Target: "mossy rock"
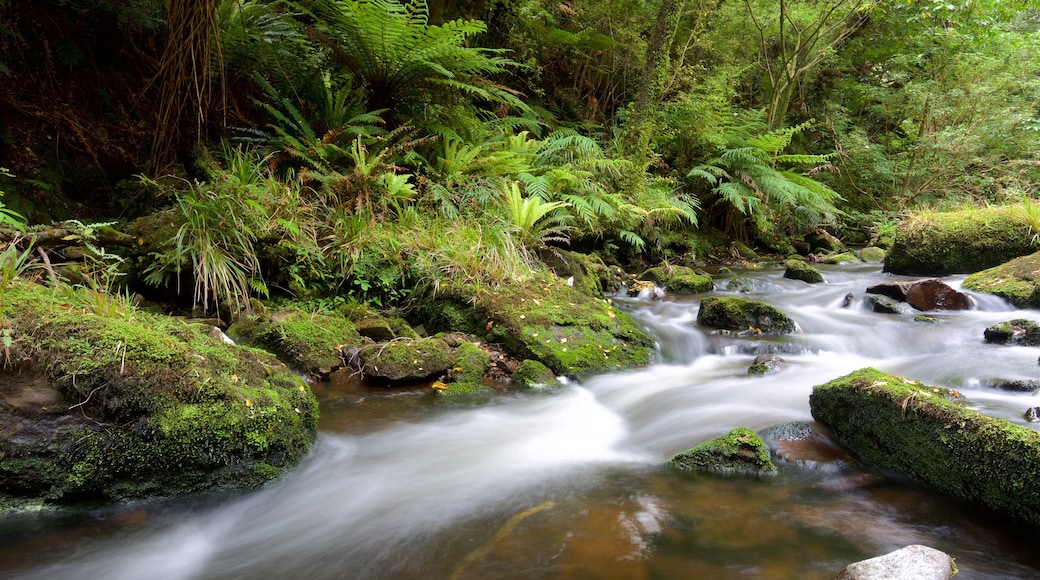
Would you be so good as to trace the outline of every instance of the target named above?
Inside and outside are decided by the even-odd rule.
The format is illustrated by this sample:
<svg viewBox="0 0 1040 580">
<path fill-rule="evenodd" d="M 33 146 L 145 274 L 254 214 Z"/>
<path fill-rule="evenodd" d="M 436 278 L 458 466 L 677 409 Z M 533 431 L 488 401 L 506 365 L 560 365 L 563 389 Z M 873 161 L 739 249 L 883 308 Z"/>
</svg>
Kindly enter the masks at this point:
<svg viewBox="0 0 1040 580">
<path fill-rule="evenodd" d="M 1014 259 L 1037 251 L 1040 247 L 1027 233 L 1028 228 L 1022 216 L 1012 206 L 1002 207 L 971 209 L 954 212 L 924 214 L 902 222 L 897 228 L 893 244 L 884 261 L 884 271 L 897 274 L 939 276 L 954 274 L 968 274 L 994 267 Z"/>
<path fill-rule="evenodd" d="M 352 322 L 341 316 L 309 312 L 295 308 L 289 307 L 274 312 L 268 317 L 257 315 L 241 315 L 227 332 L 235 339 L 270 351 L 292 367 L 308 373 L 325 375 L 342 364 L 339 353 L 343 345 L 360 346 L 361 337 Z"/>
<path fill-rule="evenodd" d="M 780 372 L 783 367 L 784 359 L 778 355 L 771 353 L 757 355 L 748 369 L 748 374 L 756 376 L 762 376 L 775 374 Z"/>
<path fill-rule="evenodd" d="M 804 261 L 798 260 L 788 260 L 784 262 L 786 268 L 783 277 L 785 278 L 803 281 L 812 284 L 819 283 L 823 283 L 825 280 L 822 274 L 817 270 Z"/>
<path fill-rule="evenodd" d="M 814 388 L 809 402 L 813 417 L 828 426 L 842 443 L 873 465 L 913 478 L 955 498 L 987 507 L 999 513 L 1035 525 L 1040 524 L 1040 449 L 1040 433 L 1005 420 L 986 416 L 965 407 L 957 394 L 945 388 L 929 386 L 867 368 Z"/>
<path fill-rule="evenodd" d="M 417 383 L 448 373 L 456 361 L 456 357 L 452 348 L 441 338 L 426 338 L 424 339 L 398 339 L 390 342 L 365 345 L 358 353 L 364 374 L 367 380 L 390 385 Z"/>
<path fill-rule="evenodd" d="M 614 290 L 620 283 L 620 279 L 614 275 L 598 256 L 570 251 L 557 248 L 540 252 L 539 256 L 543 263 L 561 280 L 565 281 L 570 280 L 570 285 L 579 291 L 590 296 L 597 297 Z"/>
<path fill-rule="evenodd" d="M 1023 346 L 1040 346 L 1040 325 L 1033 321 L 1025 319 L 1015 319 L 996 324 L 985 329 L 984 338 L 986 342 L 1000 344 L 1013 344 Z"/>
<path fill-rule="evenodd" d="M 859 253 L 859 259 L 864 262 L 875 263 L 880 263 L 884 261 L 887 253 L 884 249 L 873 246 L 867 246 L 869 247 L 862 248 Z"/>
<path fill-rule="evenodd" d="M 846 251 L 846 252 L 831 254 L 820 257 L 819 261 L 822 263 L 831 265 L 850 264 L 861 262 L 860 258 L 855 253 Z"/>
<path fill-rule="evenodd" d="M 481 383 L 490 362 L 490 356 L 477 345 L 472 342 L 463 341 L 459 343 L 454 352 L 454 360 L 452 364 L 451 375 L 453 382 Z"/>
<path fill-rule="evenodd" d="M 474 382 L 453 382 L 435 390 L 436 397 L 440 400 L 445 401 L 450 401 L 454 403 L 485 403 L 491 400 L 494 393 L 493 389 L 480 383 Z"/>
<path fill-rule="evenodd" d="M 744 475 L 760 477 L 777 474 L 777 469 L 771 460 L 769 450 L 763 441 L 755 432 L 743 427 L 737 427 L 726 435 L 698 445 L 670 458 L 667 463 L 671 467 L 686 471 L 706 472 L 727 475 Z"/>
<path fill-rule="evenodd" d="M 268 481 L 294 465 L 308 452 L 317 435 L 318 403 L 303 381 L 270 354 L 246 347 L 226 345 L 182 321 L 112 305 L 112 313 L 101 316 L 53 298 L 52 290 L 29 285 L 6 289 L 3 314 L 13 341 L 9 355 L 20 364 L 0 374 L 0 493 L 64 503 L 177 495 L 212 488 L 255 487 Z"/>
<path fill-rule="evenodd" d="M 707 292 L 714 288 L 714 284 L 710 275 L 698 273 L 690 267 L 665 265 L 649 269 L 642 273 L 639 278 L 645 280 L 651 280 L 664 287 L 671 293 L 682 294 L 689 294 Z"/>
<path fill-rule="evenodd" d="M 815 252 L 840 253 L 846 250 L 845 245 L 834 235 L 824 230 L 819 230 L 805 235 L 805 242 L 810 246 L 810 251 Z"/>
<path fill-rule="evenodd" d="M 543 364 L 534 360 L 527 359 L 521 362 L 512 375 L 513 384 L 518 388 L 532 390 L 551 389 L 559 386 L 560 382 L 551 370 Z"/>
<path fill-rule="evenodd" d="M 961 286 L 965 289 L 991 294 L 1003 298 L 1019 308 L 1040 308 L 1040 251 L 973 274 L 967 277 Z"/>
<path fill-rule="evenodd" d="M 701 303 L 697 319 L 698 324 L 718 329 L 742 331 L 751 330 L 765 334 L 788 334 L 796 331 L 796 324 L 788 316 L 778 309 L 766 303 L 738 297 L 717 297 L 713 296 L 704 298 Z"/>
</svg>

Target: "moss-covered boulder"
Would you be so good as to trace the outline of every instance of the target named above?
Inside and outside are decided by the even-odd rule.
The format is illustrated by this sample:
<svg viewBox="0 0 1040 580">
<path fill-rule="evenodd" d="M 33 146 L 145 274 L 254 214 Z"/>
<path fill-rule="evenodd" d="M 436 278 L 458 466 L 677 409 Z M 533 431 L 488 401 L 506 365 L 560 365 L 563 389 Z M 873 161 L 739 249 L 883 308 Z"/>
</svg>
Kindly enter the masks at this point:
<svg viewBox="0 0 1040 580">
<path fill-rule="evenodd" d="M 469 329 L 489 343 L 499 344 L 514 358 L 539 360 L 558 375 L 576 377 L 588 374 L 647 365 L 653 354 L 653 341 L 631 317 L 608 301 L 583 294 L 557 278 L 535 278 L 525 285 L 515 285 L 492 288 L 464 286 L 442 287 L 437 297 L 421 307 L 429 324 L 450 322 L 450 317 L 437 315 L 439 305 L 446 305 L 461 330 Z M 437 330 L 452 330 L 441 326 Z"/>
<path fill-rule="evenodd" d="M 271 355 L 258 350 L 227 344 L 182 321 L 132 310 L 113 297 L 83 296 L 84 290 L 55 299 L 51 290 L 29 285 L 6 289 L 3 302 L 3 335 L 10 339 L 5 351 L 8 362 L 0 377 L 0 495 L 65 503 L 82 500 L 112 500 L 181 494 L 212 488 L 258 486 L 296 464 L 307 453 L 317 434 L 318 408 L 316 400 L 302 379 Z"/>
<path fill-rule="evenodd" d="M 837 253 L 844 252 L 846 249 L 845 245 L 835 236 L 824 230 L 817 230 L 810 233 L 805 236 L 805 242 L 809 245 L 810 251 L 814 252 Z"/>
<path fill-rule="evenodd" d="M 456 360 L 454 350 L 442 338 L 427 338 L 423 339 L 396 339 L 389 342 L 364 345 L 358 353 L 366 380 L 389 385 L 412 384 L 448 374 Z"/>
<path fill-rule="evenodd" d="M 783 277 L 785 278 L 803 281 L 812 284 L 819 283 L 823 283 L 825 280 L 822 274 L 817 270 L 807 263 L 801 260 L 788 260 L 784 262 L 786 268 Z"/>
<path fill-rule="evenodd" d="M 715 286 L 710 275 L 699 273 L 690 267 L 668 265 L 664 265 L 646 270 L 640 275 L 640 279 L 651 280 L 664 287 L 671 293 L 684 294 L 698 293 L 711 291 Z"/>
<path fill-rule="evenodd" d="M 967 277 L 961 286 L 966 289 L 995 295 L 1003 298 L 1019 308 L 1040 308 L 1040 251 L 973 274 Z"/>
<path fill-rule="evenodd" d="M 999 265 L 1015 258 L 1035 252 L 1040 248 L 1027 233 L 1028 229 L 1021 214 L 1011 207 L 969 209 L 955 212 L 921 214 L 901 222 L 897 228 L 893 244 L 884 261 L 884 271 L 898 274 L 934 276 L 976 272 Z"/>
<path fill-rule="evenodd" d="M 756 433 L 744 427 L 737 427 L 726 435 L 698 445 L 672 457 L 666 462 L 669 466 L 682 470 L 715 473 L 725 475 L 747 475 L 760 477 L 777 474 L 777 469 L 771 460 L 769 449 Z"/>
<path fill-rule="evenodd" d="M 1004 420 L 986 416 L 962 406 L 959 396 L 947 389 L 925 385 L 868 368 L 816 387 L 810 398 L 812 417 L 828 426 L 841 442 L 872 464 L 911 477 L 953 497 L 977 504 L 1034 525 L 1040 524 L 1040 450 L 1040 433 Z"/>
<path fill-rule="evenodd" d="M 340 353 L 344 345 L 361 346 L 361 337 L 351 321 L 341 316 L 304 311 L 296 308 L 283 308 L 267 316 L 259 313 L 239 316 L 227 332 L 238 341 L 270 351 L 291 366 L 307 373 L 325 375 L 342 364 Z"/>
<path fill-rule="evenodd" d="M 1000 344 L 1014 344 L 1024 346 L 1040 346 L 1040 324 L 1026 319 L 1016 319 L 992 325 L 984 330 L 984 338 L 986 342 Z"/>
<path fill-rule="evenodd" d="M 835 253 L 820 257 L 819 262 L 832 265 L 848 264 L 852 264 L 861 262 L 860 258 L 855 253 L 848 251 Z"/>
<path fill-rule="evenodd" d="M 737 297 L 718 297 L 712 296 L 702 299 L 697 318 L 698 324 L 718 329 L 741 331 L 751 330 L 757 334 L 785 334 L 795 332 L 797 328 L 795 322 L 778 309 L 763 302 Z"/>
<path fill-rule="evenodd" d="M 595 297 L 601 296 L 605 293 L 615 291 L 621 284 L 621 272 L 612 270 L 596 255 L 579 253 L 558 248 L 539 252 L 540 259 L 557 277 L 584 294 Z"/>
<path fill-rule="evenodd" d="M 558 387 L 561 383 L 552 371 L 543 364 L 537 361 L 528 359 L 521 362 L 512 375 L 513 384 L 517 387 L 523 389 L 532 389 L 536 390 L 541 389 Z"/>
<path fill-rule="evenodd" d="M 859 255 L 860 260 L 864 262 L 875 263 L 880 263 L 884 261 L 887 253 L 884 249 L 873 246 L 868 246 L 860 250 Z"/>
</svg>

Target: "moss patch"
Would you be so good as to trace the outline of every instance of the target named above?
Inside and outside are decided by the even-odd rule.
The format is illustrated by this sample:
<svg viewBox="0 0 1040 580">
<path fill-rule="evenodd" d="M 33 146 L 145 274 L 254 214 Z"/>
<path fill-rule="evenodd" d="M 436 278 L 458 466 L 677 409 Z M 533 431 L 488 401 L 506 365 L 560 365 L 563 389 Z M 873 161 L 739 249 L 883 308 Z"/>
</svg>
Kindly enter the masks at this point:
<svg viewBox="0 0 1040 580">
<path fill-rule="evenodd" d="M 715 473 L 726 475 L 740 475 L 763 476 L 777 474 L 777 469 L 770 459 L 770 453 L 766 445 L 756 433 L 744 427 L 737 427 L 726 435 L 698 445 L 674 456 L 667 461 L 668 465 L 686 471 L 697 471 Z"/>
<path fill-rule="evenodd" d="M 273 352 L 292 367 L 314 374 L 326 374 L 342 364 L 339 352 L 341 345 L 357 346 L 361 344 L 361 337 L 353 323 L 344 317 L 311 312 L 289 307 L 272 313 L 269 317 L 260 315 L 242 315 L 229 329 L 229 334 L 237 339 Z"/>
<path fill-rule="evenodd" d="M 181 321 L 136 311 L 101 317 L 60 300 L 51 290 L 31 285 L 7 290 L 4 321 L 13 341 L 6 354 L 22 364 L 8 371 L 52 395 L 24 399 L 41 403 L 0 408 L 0 481 L 0 491 L 59 502 L 171 495 L 215 487 L 248 487 L 262 484 L 295 464 L 307 453 L 317 434 L 318 405 L 304 382 L 269 354 L 249 348 L 224 345 Z"/>
<path fill-rule="evenodd" d="M 699 293 L 711 291 L 715 286 L 710 275 L 699 273 L 691 268 L 682 266 L 665 265 L 649 269 L 642 273 L 639 278 L 643 280 L 652 280 L 672 293 L 685 294 Z"/>
<path fill-rule="evenodd" d="M 970 209 L 954 212 L 922 214 L 902 222 L 897 228 L 893 244 L 884 261 L 884 271 L 898 274 L 938 276 L 961 273 L 973 273 L 1037 251 L 1039 246 L 1027 235 L 1028 227 L 1020 213 L 1011 207 Z"/>
<path fill-rule="evenodd" d="M 550 369 L 538 361 L 528 359 L 523 361 L 514 372 L 512 377 L 514 385 L 519 388 L 524 389 L 536 390 L 548 388 L 554 388 L 560 385 L 560 382 Z"/>
<path fill-rule="evenodd" d="M 991 418 L 960 406 L 958 397 L 947 389 L 925 385 L 868 368 L 814 388 L 809 401 L 813 417 L 828 426 L 843 443 L 870 463 L 909 476 L 953 497 L 981 505 L 1034 525 L 1040 524 L 1040 488 L 1034 484 L 1040 476 L 1040 433 L 1001 419 Z"/>
<path fill-rule="evenodd" d="M 738 297 L 712 297 L 703 298 L 698 313 L 697 322 L 702 325 L 725 330 L 748 331 L 765 334 L 784 334 L 794 332 L 796 328 L 795 322 L 778 309 L 765 303 Z"/>
<path fill-rule="evenodd" d="M 803 281 L 812 284 L 825 282 L 823 275 L 817 270 L 804 261 L 798 260 L 788 260 L 784 263 L 786 268 L 783 276 L 785 278 Z"/>
<path fill-rule="evenodd" d="M 1040 251 L 970 275 L 962 284 L 963 288 L 979 292 L 992 294 L 1003 298 L 1020 308 L 1040 308 Z"/>
<path fill-rule="evenodd" d="M 448 373 L 456 359 L 452 348 L 441 338 L 427 338 L 425 339 L 398 339 L 391 342 L 367 345 L 360 350 L 359 354 L 366 379 L 388 384 L 416 383 L 427 379 Z"/>
</svg>

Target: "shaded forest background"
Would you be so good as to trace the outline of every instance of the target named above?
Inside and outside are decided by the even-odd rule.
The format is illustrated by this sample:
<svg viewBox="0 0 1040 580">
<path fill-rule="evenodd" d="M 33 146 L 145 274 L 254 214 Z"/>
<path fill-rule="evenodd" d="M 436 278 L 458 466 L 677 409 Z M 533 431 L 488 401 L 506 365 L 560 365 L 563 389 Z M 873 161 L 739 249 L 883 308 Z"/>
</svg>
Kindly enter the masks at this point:
<svg viewBox="0 0 1040 580">
<path fill-rule="evenodd" d="M 694 264 L 723 255 L 731 239 L 776 254 L 794 254 L 803 235 L 823 227 L 853 242 L 882 244 L 907 212 L 971 205 L 1016 204 L 1040 221 L 1040 10 L 1029 0 L 696 0 L 616 1 L 476 0 L 467 2 L 176 0 L 0 0 L 0 190 L 6 193 L 0 221 L 17 230 L 59 222 L 88 242 L 83 280 L 108 289 L 129 285 L 194 288 L 191 301 L 205 307 L 245 305 L 250 295 L 357 300 L 388 307 L 437 289 L 444 280 L 490 285 L 523 281 L 566 248 L 597 251 L 604 261 L 625 266 L 661 262 Z M 99 243 L 97 222 L 147 233 L 143 250 L 127 251 Z"/>
</svg>

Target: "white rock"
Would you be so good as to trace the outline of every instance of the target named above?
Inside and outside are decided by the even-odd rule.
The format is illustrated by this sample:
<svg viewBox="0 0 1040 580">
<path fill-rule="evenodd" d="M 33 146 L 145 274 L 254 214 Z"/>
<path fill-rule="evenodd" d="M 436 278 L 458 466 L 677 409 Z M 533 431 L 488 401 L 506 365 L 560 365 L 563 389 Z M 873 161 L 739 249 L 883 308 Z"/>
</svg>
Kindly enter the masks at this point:
<svg viewBox="0 0 1040 580">
<path fill-rule="evenodd" d="M 922 545 L 911 545 L 888 554 L 848 565 L 834 580 L 949 580 L 956 570 L 951 557 L 944 552 Z"/>
</svg>

